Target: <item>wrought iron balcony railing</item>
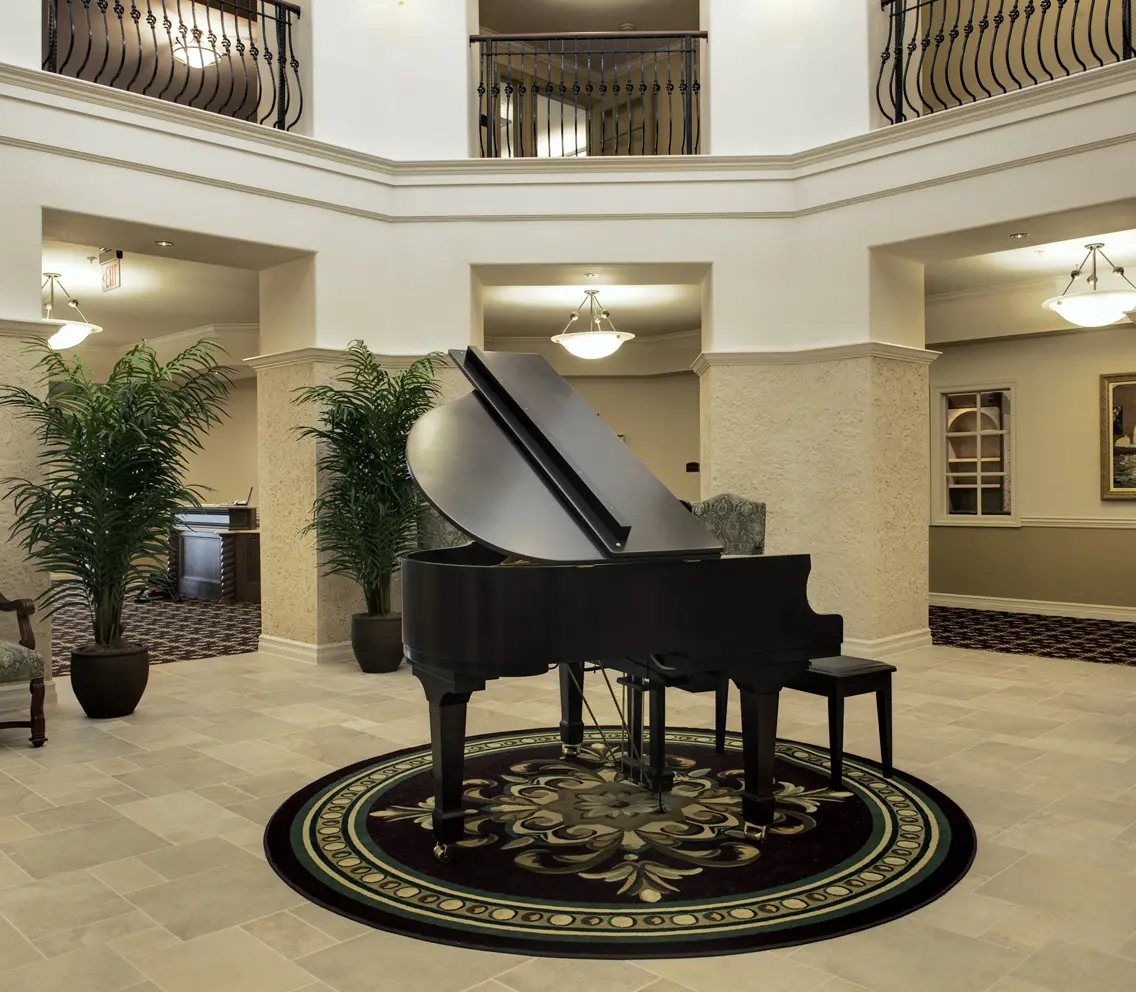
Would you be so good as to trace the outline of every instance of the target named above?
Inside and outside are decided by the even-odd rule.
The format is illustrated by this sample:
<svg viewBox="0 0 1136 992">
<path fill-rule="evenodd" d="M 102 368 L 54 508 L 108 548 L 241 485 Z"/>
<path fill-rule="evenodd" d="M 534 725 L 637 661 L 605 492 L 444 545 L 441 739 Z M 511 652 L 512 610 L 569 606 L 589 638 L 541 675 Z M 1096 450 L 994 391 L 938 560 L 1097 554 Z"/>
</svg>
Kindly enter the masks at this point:
<svg viewBox="0 0 1136 992">
<path fill-rule="evenodd" d="M 1132 0 L 881 0 L 890 23 L 888 43 L 883 53 L 877 91 L 879 107 L 890 122 L 896 123 L 1134 57 Z"/>
<path fill-rule="evenodd" d="M 283 0 L 44 0 L 43 66 L 45 70 L 284 130 L 291 130 L 301 118 L 304 103 L 293 42 L 293 28 L 301 9 Z"/>
<path fill-rule="evenodd" d="M 610 33 L 503 35 L 476 35 L 470 39 L 480 66 L 476 110 L 480 123 L 480 155 L 489 158 L 545 157 L 578 157 L 608 155 L 698 155 L 701 143 L 700 63 L 706 32 L 630 32 Z"/>
</svg>

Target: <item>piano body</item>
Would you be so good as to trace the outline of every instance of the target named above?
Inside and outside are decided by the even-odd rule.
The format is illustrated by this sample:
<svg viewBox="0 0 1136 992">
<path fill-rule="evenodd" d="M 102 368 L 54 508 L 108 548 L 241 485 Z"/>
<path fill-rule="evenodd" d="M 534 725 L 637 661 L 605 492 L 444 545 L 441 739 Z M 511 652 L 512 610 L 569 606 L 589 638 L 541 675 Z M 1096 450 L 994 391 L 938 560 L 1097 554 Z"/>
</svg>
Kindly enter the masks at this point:
<svg viewBox="0 0 1136 992">
<path fill-rule="evenodd" d="M 773 769 L 779 689 L 816 659 L 840 654 L 843 620 L 814 613 L 807 602 L 808 555 L 722 557 L 721 546 L 539 355 L 487 353 L 471 348 L 450 353 L 474 391 L 421 417 L 411 432 L 407 449 L 408 467 L 428 501 L 450 522 L 475 539 L 470 545 L 410 553 L 403 563 L 403 625 L 406 656 L 428 699 L 433 754 L 435 855 L 446 861 L 464 834 L 462 794 L 466 707 L 471 695 L 496 678 L 538 675 L 559 666 L 562 745 L 570 756 L 583 741 L 583 692 L 585 663 L 623 674 L 629 747 L 622 756 L 623 771 L 652 790 L 670 787 L 665 761 L 665 688 L 710 691 L 725 677 L 736 683 L 741 700 L 744 780 L 742 809 L 748 832 L 759 838 L 774 818 Z M 649 709 L 650 741 L 643 744 L 643 708 Z"/>
</svg>

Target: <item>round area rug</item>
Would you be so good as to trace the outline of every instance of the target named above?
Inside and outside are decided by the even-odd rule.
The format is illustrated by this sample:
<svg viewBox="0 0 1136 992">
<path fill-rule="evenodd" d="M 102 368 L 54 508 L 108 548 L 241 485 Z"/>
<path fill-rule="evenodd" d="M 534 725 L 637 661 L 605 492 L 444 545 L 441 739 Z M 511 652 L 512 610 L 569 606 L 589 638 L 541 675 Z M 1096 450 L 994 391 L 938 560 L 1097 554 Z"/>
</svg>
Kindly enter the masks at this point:
<svg viewBox="0 0 1136 992">
<path fill-rule="evenodd" d="M 667 759 L 676 774 L 674 789 L 660 798 L 618 777 L 593 730 L 577 758 L 562 758 L 557 730 L 501 733 L 468 738 L 464 787 L 467 833 L 447 865 L 433 858 L 431 752 L 428 746 L 410 748 L 358 763 L 326 776 L 289 798 L 272 817 L 264 836 L 268 861 L 290 887 L 329 910 L 380 929 L 467 947 L 535 955 L 628 958 L 695 956 L 751 951 L 808 942 L 861 930 L 909 913 L 943 895 L 967 872 L 977 847 L 972 824 L 955 803 L 928 785 L 903 773 L 884 780 L 876 763 L 846 755 L 842 790 L 829 789 L 827 749 L 786 741 L 777 742 L 777 819 L 760 845 L 747 840 L 740 831 L 741 738 L 732 733 L 724 755 L 714 753 L 712 731 L 674 729 L 668 732 Z"/>
</svg>

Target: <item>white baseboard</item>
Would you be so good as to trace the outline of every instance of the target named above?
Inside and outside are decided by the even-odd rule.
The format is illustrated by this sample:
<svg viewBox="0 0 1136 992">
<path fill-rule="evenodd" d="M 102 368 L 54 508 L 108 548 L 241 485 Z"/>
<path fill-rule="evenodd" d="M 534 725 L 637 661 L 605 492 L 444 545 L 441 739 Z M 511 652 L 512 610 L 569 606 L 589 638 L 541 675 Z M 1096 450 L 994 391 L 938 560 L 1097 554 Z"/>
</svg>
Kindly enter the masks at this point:
<svg viewBox="0 0 1136 992">
<path fill-rule="evenodd" d="M 931 593 L 929 597 L 930 605 L 971 609 L 1089 619 L 1097 619 L 1136 623 L 1136 607 L 1131 607 L 1006 598 L 1000 598 L 955 594 Z"/>
<path fill-rule="evenodd" d="M 350 641 L 346 641 L 327 644 L 314 644 L 261 634 L 258 643 L 258 651 L 263 654 L 310 664 L 336 664 L 355 661 Z"/>
<path fill-rule="evenodd" d="M 874 660 L 885 658 L 910 650 L 931 646 L 932 642 L 930 628 L 926 627 L 874 640 L 846 638 L 843 643 L 842 652 L 846 655 Z"/>
</svg>

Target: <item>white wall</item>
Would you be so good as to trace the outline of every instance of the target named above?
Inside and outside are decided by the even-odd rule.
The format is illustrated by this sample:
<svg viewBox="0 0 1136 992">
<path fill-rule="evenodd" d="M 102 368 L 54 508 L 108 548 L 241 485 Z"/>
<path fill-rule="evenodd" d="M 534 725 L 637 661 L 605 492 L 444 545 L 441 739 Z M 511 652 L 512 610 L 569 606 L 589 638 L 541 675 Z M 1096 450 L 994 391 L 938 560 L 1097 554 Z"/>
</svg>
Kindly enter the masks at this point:
<svg viewBox="0 0 1136 992">
<path fill-rule="evenodd" d="M 1103 330 L 948 347 L 931 367 L 931 384 L 945 386 L 1012 382 L 1015 387 L 1015 436 L 1018 475 L 1012 487 L 1021 517 L 1087 520 L 1136 520 L 1136 502 L 1100 501 L 1099 404 L 1099 375 L 1136 371 L 1136 328 L 1128 325 Z"/>
<path fill-rule="evenodd" d="M 716 155 L 784 154 L 829 144 L 870 130 L 883 122 L 875 105 L 875 85 L 883 43 L 879 22 L 885 21 L 878 0 L 750 0 L 702 0 L 702 25 L 709 33 L 706 84 L 708 98 L 709 150 Z"/>
<path fill-rule="evenodd" d="M 628 447 L 677 497 L 691 501 L 699 499 L 699 474 L 685 472 L 686 463 L 699 461 L 699 380 L 692 372 L 677 375 L 624 377 L 569 377 L 568 382 L 615 433 L 624 435 Z"/>
<path fill-rule="evenodd" d="M 203 449 L 189 453 L 185 483 L 208 488 L 201 495 L 203 502 L 229 502 L 247 497 L 249 487 L 257 487 L 257 390 L 255 377 L 235 381 L 226 405 L 227 417 L 203 439 Z M 253 504 L 257 502 L 258 492 L 253 492 Z"/>
</svg>

